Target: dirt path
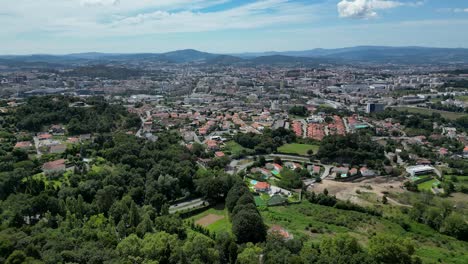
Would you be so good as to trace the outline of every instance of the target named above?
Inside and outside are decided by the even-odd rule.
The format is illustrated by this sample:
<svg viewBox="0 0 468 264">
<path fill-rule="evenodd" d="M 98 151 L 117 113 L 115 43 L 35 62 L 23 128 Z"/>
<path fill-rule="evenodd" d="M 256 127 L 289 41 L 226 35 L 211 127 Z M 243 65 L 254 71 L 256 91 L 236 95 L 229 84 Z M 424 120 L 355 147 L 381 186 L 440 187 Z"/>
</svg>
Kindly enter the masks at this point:
<svg viewBox="0 0 468 264">
<path fill-rule="evenodd" d="M 206 227 L 215 222 L 224 218 L 224 216 L 220 215 L 210 214 L 196 221 L 195 223 L 204 227 Z"/>
</svg>

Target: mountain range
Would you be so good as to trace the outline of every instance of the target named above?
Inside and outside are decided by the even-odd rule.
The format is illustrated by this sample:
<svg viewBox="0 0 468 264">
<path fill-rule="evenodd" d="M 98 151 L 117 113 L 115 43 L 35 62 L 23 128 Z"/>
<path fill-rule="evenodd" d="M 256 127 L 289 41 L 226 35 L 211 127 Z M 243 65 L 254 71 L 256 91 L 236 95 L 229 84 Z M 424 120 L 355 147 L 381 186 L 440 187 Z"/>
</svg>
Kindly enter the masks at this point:
<svg viewBox="0 0 468 264">
<path fill-rule="evenodd" d="M 455 64 L 459 63 L 464 64 L 468 63 L 468 49 L 458 48 L 400 47 L 370 46 L 358 46 L 349 48 L 329 49 L 316 49 L 300 51 L 271 52 L 226 54 L 218 54 L 203 52 L 191 49 L 181 50 L 163 53 L 143 53 L 131 54 L 109 53 L 79 53 L 64 55 L 49 55 L 45 54 L 27 55 L 10 55 L 0 56 L 0 64 L 19 67 L 24 66 L 34 66 L 47 65 L 51 66 L 66 65 L 76 65 L 92 63 L 96 64 L 114 62 L 130 62 L 147 61 L 167 63 L 198 63 L 210 65 L 285 65 L 297 64 L 310 66 L 324 64 L 374 63 L 415 64 Z"/>
</svg>

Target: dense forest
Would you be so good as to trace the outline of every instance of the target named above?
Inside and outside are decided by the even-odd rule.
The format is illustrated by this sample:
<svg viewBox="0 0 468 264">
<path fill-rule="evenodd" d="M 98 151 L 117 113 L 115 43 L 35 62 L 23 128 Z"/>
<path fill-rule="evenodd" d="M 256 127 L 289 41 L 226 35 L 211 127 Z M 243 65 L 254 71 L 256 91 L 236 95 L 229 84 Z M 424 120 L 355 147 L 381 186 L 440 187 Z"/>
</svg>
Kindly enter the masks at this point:
<svg viewBox="0 0 468 264">
<path fill-rule="evenodd" d="M 317 153 L 317 157 L 322 160 L 325 164 L 335 162 L 342 164 L 347 163 L 353 165 L 361 165 L 365 164 L 371 167 L 377 167 L 382 164 L 383 160 L 385 159 L 384 154 L 384 150 L 382 146 L 372 141 L 370 135 L 357 133 L 355 134 L 349 134 L 345 136 L 328 136 L 324 138 Z"/>
</svg>

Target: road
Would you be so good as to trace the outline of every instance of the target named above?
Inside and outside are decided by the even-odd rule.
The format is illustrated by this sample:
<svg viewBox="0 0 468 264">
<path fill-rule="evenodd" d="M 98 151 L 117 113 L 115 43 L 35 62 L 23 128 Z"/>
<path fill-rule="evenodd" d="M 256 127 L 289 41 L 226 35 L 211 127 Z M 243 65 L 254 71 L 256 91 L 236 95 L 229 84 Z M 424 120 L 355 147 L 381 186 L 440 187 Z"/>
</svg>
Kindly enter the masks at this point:
<svg viewBox="0 0 468 264">
<path fill-rule="evenodd" d="M 205 204 L 207 204 L 207 202 L 200 198 L 192 200 L 189 201 L 176 204 L 170 206 L 169 211 L 170 214 L 173 214 L 177 212 L 189 209 L 191 209 L 203 206 Z"/>
<path fill-rule="evenodd" d="M 42 154 L 40 150 L 39 149 L 39 141 L 38 137 L 35 137 L 33 138 L 37 154 L 37 156 L 38 158 L 42 156 Z"/>
</svg>

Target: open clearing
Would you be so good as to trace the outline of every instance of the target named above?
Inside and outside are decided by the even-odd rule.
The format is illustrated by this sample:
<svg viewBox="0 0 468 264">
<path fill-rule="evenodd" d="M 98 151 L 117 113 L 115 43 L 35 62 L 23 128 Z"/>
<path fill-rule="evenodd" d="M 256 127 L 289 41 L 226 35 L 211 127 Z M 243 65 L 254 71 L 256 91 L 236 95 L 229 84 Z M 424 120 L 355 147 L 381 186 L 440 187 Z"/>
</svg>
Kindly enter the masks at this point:
<svg viewBox="0 0 468 264">
<path fill-rule="evenodd" d="M 229 220 L 229 215 L 227 211 L 228 210 L 224 208 L 224 204 L 220 204 L 208 209 L 194 216 L 190 217 L 196 224 L 200 224 L 206 228 L 211 232 L 216 232 L 214 233 L 222 232 L 226 232 L 230 233 L 232 228 L 232 224 Z"/>
<path fill-rule="evenodd" d="M 305 144 L 300 144 L 294 143 L 292 144 L 286 144 L 278 148 L 278 152 L 286 154 L 290 154 L 305 155 L 303 156 L 308 155 L 307 151 L 311 150 L 315 153 L 317 153 L 319 146 L 315 145 Z"/>
<path fill-rule="evenodd" d="M 204 227 L 206 227 L 224 218 L 224 216 L 220 215 L 210 214 L 196 221 L 195 223 L 200 225 Z"/>
<path fill-rule="evenodd" d="M 361 178 L 351 182 L 340 182 L 332 180 L 323 180 L 322 183 L 315 184 L 312 190 L 316 193 L 322 193 L 326 188 L 330 194 L 335 196 L 341 200 L 347 200 L 365 206 L 369 206 L 381 201 L 384 193 L 401 193 L 406 191 L 401 188 L 402 182 L 403 182 L 401 178 L 393 178 L 377 177 L 375 178 Z M 389 198 L 389 204 L 402 205 L 397 202 Z"/>
</svg>

